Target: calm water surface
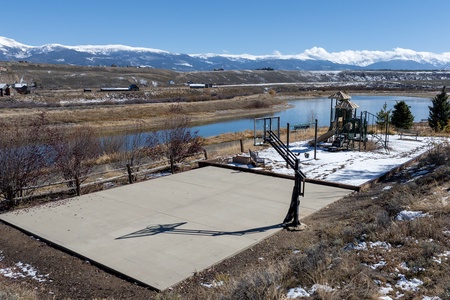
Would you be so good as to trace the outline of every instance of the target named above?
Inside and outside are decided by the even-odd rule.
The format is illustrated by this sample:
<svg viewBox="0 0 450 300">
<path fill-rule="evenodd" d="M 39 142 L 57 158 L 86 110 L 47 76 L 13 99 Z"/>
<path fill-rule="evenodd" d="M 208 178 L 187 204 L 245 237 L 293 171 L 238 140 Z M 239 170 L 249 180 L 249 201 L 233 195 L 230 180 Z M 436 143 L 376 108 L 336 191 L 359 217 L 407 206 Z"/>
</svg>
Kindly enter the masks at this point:
<svg viewBox="0 0 450 300">
<path fill-rule="evenodd" d="M 326 97 L 310 99 L 294 100 L 288 102 L 294 107 L 277 113 L 262 115 L 259 117 L 264 117 L 279 116 L 281 127 L 286 127 L 286 123 L 295 124 L 303 124 L 308 123 L 317 119 L 319 126 L 328 126 L 330 117 L 330 99 Z M 351 101 L 358 105 L 357 116 L 364 110 L 376 115 L 382 108 L 384 103 L 387 102 L 387 109 L 392 109 L 397 101 L 405 101 L 409 106 L 415 122 L 428 118 L 429 110 L 428 106 L 431 106 L 431 98 L 404 97 L 400 96 L 353 96 Z M 254 117 L 214 123 L 193 127 L 194 130 L 198 130 L 198 134 L 204 137 L 208 137 L 230 132 L 237 132 L 254 129 Z"/>
</svg>

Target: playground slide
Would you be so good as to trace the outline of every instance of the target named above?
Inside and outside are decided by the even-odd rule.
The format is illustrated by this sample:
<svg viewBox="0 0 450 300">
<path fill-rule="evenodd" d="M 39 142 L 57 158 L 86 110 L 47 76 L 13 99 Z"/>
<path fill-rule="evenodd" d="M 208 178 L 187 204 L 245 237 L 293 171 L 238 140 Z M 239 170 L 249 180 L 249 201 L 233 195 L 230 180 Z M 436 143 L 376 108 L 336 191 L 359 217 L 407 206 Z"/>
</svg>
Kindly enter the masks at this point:
<svg viewBox="0 0 450 300">
<path fill-rule="evenodd" d="M 319 137 L 317 139 L 317 143 L 319 143 L 325 141 L 332 136 L 333 136 L 334 132 L 334 130 L 329 130 L 329 131 L 325 133 Z M 310 145 L 314 145 L 314 140 L 312 140 L 310 141 L 309 142 Z"/>
</svg>

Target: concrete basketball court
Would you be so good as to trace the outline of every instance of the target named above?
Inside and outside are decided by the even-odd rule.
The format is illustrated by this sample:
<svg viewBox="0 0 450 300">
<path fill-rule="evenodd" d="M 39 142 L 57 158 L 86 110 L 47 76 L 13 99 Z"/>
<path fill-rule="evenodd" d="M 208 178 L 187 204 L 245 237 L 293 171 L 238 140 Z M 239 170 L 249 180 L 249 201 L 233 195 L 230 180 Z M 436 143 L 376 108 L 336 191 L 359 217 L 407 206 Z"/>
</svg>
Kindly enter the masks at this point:
<svg viewBox="0 0 450 300">
<path fill-rule="evenodd" d="M 42 239 L 46 240 L 82 257 L 158 290 L 163 290 L 257 243 L 278 231 L 289 207 L 294 180 L 286 179 L 215 167 L 205 167 L 190 171 L 82 196 L 29 209 L 16 211 L 0 215 L 0 219 Z M 300 219 L 353 192 L 346 189 L 306 183 L 305 197 L 301 198 Z"/>
</svg>

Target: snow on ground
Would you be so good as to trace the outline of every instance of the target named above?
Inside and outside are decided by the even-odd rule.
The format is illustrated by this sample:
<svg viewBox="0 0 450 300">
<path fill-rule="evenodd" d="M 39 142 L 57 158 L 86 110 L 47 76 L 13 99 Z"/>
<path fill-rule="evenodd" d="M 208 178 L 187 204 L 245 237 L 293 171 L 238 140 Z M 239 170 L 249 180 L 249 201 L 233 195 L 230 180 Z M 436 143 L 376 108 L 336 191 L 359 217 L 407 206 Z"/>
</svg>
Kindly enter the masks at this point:
<svg viewBox="0 0 450 300">
<path fill-rule="evenodd" d="M 24 263 L 20 262 L 17 262 L 13 267 L 1 268 L 0 269 L 0 275 L 4 276 L 5 277 L 14 279 L 21 278 L 29 277 L 39 282 L 42 282 L 47 281 L 49 274 L 44 275 L 38 274 L 38 272 L 34 267 L 29 264 Z M 4 258 L 3 253 L 0 249 L 0 260 L 1 262 Z"/>
<path fill-rule="evenodd" d="M 397 135 L 391 135 L 388 140 L 389 152 L 381 147 L 373 151 L 346 150 L 333 152 L 317 146 L 316 159 L 314 159 L 314 147 L 307 146 L 307 141 L 303 141 L 290 144 L 290 150 L 300 158 L 300 168 L 307 178 L 339 183 L 358 186 L 378 177 L 393 169 L 422 154 L 429 150 L 435 145 L 444 141 L 443 139 L 428 137 L 421 137 L 417 140 L 406 139 L 402 139 Z M 266 167 L 272 168 L 272 172 L 284 174 L 294 175 L 293 170 L 286 168 L 286 163 L 273 147 L 259 151 L 258 152 L 259 157 L 264 158 Z"/>
</svg>

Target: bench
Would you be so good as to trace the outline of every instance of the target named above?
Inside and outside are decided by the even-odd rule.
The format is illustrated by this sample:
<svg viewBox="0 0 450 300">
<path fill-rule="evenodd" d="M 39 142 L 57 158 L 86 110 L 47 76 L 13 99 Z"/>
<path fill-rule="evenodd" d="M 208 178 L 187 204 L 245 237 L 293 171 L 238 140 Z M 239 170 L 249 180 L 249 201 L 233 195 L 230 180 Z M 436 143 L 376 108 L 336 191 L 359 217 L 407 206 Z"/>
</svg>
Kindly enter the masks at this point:
<svg viewBox="0 0 450 300">
<path fill-rule="evenodd" d="M 403 139 L 403 137 L 414 137 L 416 141 L 418 138 L 419 133 L 418 131 L 410 130 L 401 130 L 400 133 L 400 139 Z"/>
<path fill-rule="evenodd" d="M 253 151 L 249 149 L 249 152 L 252 163 L 256 166 L 263 165 L 263 167 L 265 163 L 265 159 L 260 157 L 259 157 L 258 153 Z"/>
</svg>

